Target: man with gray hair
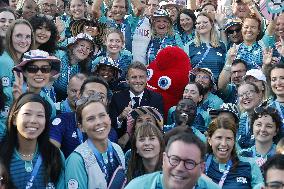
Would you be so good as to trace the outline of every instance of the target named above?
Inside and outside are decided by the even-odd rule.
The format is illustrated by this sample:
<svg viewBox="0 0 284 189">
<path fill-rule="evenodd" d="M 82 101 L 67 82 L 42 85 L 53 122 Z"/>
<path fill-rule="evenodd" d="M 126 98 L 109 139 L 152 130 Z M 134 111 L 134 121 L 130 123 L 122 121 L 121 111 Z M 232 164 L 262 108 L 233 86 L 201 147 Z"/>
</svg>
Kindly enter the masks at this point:
<svg viewBox="0 0 284 189">
<path fill-rule="evenodd" d="M 56 17 L 58 9 L 57 8 L 56 4 L 56 0 L 39 0 L 38 3 L 39 9 L 41 14 L 52 16 L 54 18 Z"/>
</svg>

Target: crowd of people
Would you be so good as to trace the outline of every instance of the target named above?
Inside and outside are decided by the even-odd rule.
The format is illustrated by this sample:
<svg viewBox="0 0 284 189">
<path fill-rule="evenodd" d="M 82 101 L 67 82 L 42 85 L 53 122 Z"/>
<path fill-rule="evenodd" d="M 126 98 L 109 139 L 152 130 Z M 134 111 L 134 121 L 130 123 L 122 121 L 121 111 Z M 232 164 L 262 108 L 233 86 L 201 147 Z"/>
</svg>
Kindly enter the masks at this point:
<svg viewBox="0 0 284 189">
<path fill-rule="evenodd" d="M 245 188 L 279 189 L 284 187 L 284 3 L 268 0 L 87 0 L 1 0 L 0 5 L 0 189 L 26 188 L 111 189 L 207 189 L 221 188 L 228 189 Z M 158 89 L 150 85 L 154 69 L 167 70 L 168 75 L 159 75 L 157 81 Z M 180 83 L 176 84 L 176 80 L 185 81 L 185 85 Z"/>
</svg>

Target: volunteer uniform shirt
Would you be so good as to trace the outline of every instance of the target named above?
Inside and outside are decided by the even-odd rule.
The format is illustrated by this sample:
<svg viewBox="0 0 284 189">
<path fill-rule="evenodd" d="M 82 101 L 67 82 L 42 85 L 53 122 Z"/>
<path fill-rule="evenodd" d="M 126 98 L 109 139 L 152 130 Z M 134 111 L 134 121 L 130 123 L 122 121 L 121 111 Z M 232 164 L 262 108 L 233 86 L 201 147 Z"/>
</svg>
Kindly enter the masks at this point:
<svg viewBox="0 0 284 189">
<path fill-rule="evenodd" d="M 70 64 L 67 52 L 59 51 L 56 55 L 56 57 L 60 59 L 61 61 L 60 76 L 55 81 L 53 85 L 55 89 L 56 94 L 62 98 L 65 99 L 67 95 L 66 96 L 67 86 L 68 85 L 70 78 L 74 75 L 75 75 L 80 72 L 80 66 L 77 64 L 70 65 Z"/>
<path fill-rule="evenodd" d="M 165 187 L 163 184 L 163 173 L 158 171 L 159 172 L 156 172 L 144 175 L 136 178 L 131 181 L 125 188 L 126 189 L 165 189 Z M 195 187 L 195 189 L 219 189 L 220 187 L 216 184 L 207 178 L 200 176 Z"/>
<path fill-rule="evenodd" d="M 242 149 L 248 148 L 254 145 L 254 137 L 250 127 L 250 118 L 248 116 L 247 112 L 243 112 L 240 117 L 239 126 L 237 132 L 237 139 L 236 139 L 239 146 Z"/>
<path fill-rule="evenodd" d="M 76 147 L 80 145 L 80 142 L 79 137 L 77 131 L 77 127 L 78 129 L 76 122 L 75 113 L 73 112 L 66 112 L 68 113 L 63 113 L 58 116 L 53 120 L 51 125 L 50 128 L 50 138 L 56 141 L 61 144 L 61 149 L 65 157 L 67 157 L 73 152 Z"/>
<path fill-rule="evenodd" d="M 222 189 L 250 189 L 259 184 L 263 182 L 263 178 L 260 170 L 256 163 L 250 160 L 241 157 L 238 166 L 233 170 L 232 171 L 232 166 L 224 182 Z M 226 170 L 226 164 L 219 164 L 215 158 L 213 157 L 207 172 L 207 176 L 211 178 L 214 182 L 218 184 L 220 180 L 223 175 L 224 170 Z"/>
<path fill-rule="evenodd" d="M 212 72 L 215 79 L 217 80 L 224 66 L 225 62 L 226 52 L 226 48 L 224 44 L 225 43 L 220 42 L 220 46 L 218 47 L 207 46 L 206 43 L 202 43 L 199 47 L 196 46 L 194 42 L 193 41 L 190 45 L 189 43 L 188 51 L 185 52 L 188 53 L 193 68 L 197 67 L 202 68 L 209 68 Z M 208 51 L 207 55 L 205 57 L 204 54 Z"/>
<path fill-rule="evenodd" d="M 22 189 L 26 188 L 26 185 L 28 181 L 31 177 L 31 172 L 27 172 L 25 168 L 25 161 L 21 159 L 19 154 L 15 150 L 12 156 L 12 157 L 10 165 L 10 177 L 13 183 L 18 189 Z M 44 181 L 44 176 L 45 178 L 44 172 L 46 169 L 44 166 L 43 161 L 42 163 L 35 178 L 34 179 L 33 185 L 31 189 L 49 189 L 64 188 L 64 168 L 61 172 L 61 174 L 57 183 L 52 183 L 50 182 L 46 185 Z M 33 158 L 32 163 L 33 167 L 35 166 L 39 153 L 36 153 L 35 157 Z M 62 153 L 62 164 L 64 167 L 65 161 L 65 160 Z"/>
<path fill-rule="evenodd" d="M 15 64 L 13 60 L 10 56 L 5 50 L 2 55 L 0 57 L 0 78 L 2 82 L 3 88 L 7 87 L 11 87 L 13 86 L 13 82 L 14 78 L 12 70 L 15 65 Z"/>
<path fill-rule="evenodd" d="M 179 35 L 179 34 L 175 33 L 177 34 L 171 35 L 167 35 L 162 38 L 152 36 L 152 37 L 148 45 L 147 50 L 147 64 L 149 64 L 155 59 L 158 52 L 162 49 L 168 46 L 178 46 L 183 49 L 183 44 L 181 39 Z"/>
<path fill-rule="evenodd" d="M 260 168 L 266 161 L 266 160 L 274 155 L 275 155 L 276 151 L 276 146 L 277 145 L 273 144 L 268 152 L 264 155 L 259 154 L 256 150 L 256 146 L 255 145 L 249 148 L 241 150 L 239 154 L 241 155 L 239 156 L 246 157 L 253 158 L 253 159 Z"/>
</svg>

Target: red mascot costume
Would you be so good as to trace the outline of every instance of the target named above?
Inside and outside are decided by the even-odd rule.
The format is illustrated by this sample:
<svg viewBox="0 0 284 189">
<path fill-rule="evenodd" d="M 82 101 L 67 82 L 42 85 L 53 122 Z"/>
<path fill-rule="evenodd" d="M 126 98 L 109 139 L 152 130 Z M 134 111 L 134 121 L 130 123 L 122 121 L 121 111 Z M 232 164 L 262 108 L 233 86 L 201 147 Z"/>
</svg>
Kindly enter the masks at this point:
<svg viewBox="0 0 284 189">
<path fill-rule="evenodd" d="M 155 60 L 150 63 L 148 67 L 147 74 L 148 75 L 147 88 L 162 95 L 164 104 L 164 117 L 166 121 L 169 108 L 176 105 L 181 98 L 185 87 L 189 81 L 188 75 L 191 70 L 191 64 L 189 58 L 185 52 L 180 48 L 176 46 L 172 47 L 173 46 L 168 46 L 160 51 L 157 55 Z"/>
</svg>

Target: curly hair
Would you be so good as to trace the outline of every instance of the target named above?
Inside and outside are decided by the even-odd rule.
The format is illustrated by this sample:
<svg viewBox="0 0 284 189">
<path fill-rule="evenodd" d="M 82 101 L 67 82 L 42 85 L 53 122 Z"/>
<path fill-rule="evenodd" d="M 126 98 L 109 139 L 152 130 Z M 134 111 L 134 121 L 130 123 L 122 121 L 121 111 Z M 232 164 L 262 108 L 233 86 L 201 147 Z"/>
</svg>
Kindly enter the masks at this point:
<svg viewBox="0 0 284 189">
<path fill-rule="evenodd" d="M 54 52 L 56 49 L 57 44 L 58 32 L 56 27 L 53 21 L 49 20 L 46 16 L 33 16 L 29 21 L 31 24 L 33 28 L 33 31 L 36 32 L 36 30 L 42 27 L 44 27 L 49 31 L 51 32 L 51 35 L 49 39 L 45 44 L 41 44 L 38 48 L 39 49 L 47 52 L 51 54 L 54 54 Z"/>
</svg>

